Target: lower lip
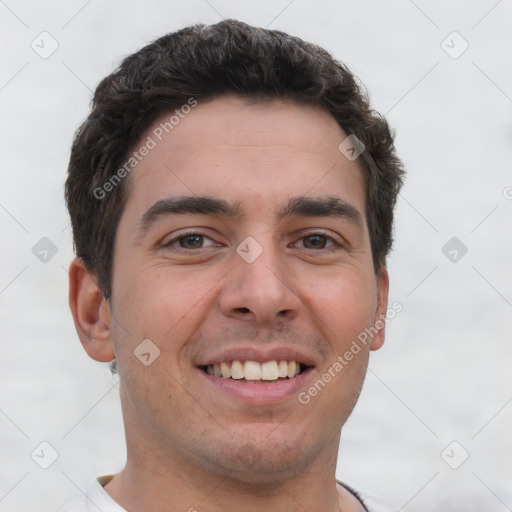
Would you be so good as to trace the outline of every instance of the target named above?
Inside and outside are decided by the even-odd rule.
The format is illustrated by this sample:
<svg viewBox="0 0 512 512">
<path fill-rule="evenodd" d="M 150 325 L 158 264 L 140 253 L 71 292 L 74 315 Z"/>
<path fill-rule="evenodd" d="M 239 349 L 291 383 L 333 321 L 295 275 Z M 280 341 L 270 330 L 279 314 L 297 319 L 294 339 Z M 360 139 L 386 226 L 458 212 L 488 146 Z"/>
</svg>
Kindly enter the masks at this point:
<svg viewBox="0 0 512 512">
<path fill-rule="evenodd" d="M 277 381 L 272 383 L 265 383 L 253 384 L 233 379 L 227 379 L 211 375 L 198 368 L 201 378 L 205 379 L 207 383 L 226 394 L 252 404 L 267 404 L 281 402 L 292 397 L 297 397 L 301 389 L 304 389 L 306 380 L 310 375 L 312 368 L 307 369 L 296 377 Z"/>
</svg>

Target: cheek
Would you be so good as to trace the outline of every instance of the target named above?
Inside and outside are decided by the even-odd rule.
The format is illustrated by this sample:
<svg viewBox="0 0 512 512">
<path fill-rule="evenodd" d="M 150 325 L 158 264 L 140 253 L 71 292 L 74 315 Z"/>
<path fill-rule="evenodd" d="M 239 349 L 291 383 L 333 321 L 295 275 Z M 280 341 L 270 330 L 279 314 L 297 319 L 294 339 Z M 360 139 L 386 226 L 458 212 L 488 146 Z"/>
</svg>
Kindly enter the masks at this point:
<svg viewBox="0 0 512 512">
<path fill-rule="evenodd" d="M 355 283 L 348 279 L 338 280 L 332 279 L 327 281 L 318 289 L 318 293 L 314 299 L 315 307 L 313 317 L 317 327 L 329 344 L 331 350 L 317 374 L 312 386 L 304 391 L 306 400 L 310 400 L 310 404 L 315 415 L 321 417 L 324 424 L 336 428 L 347 420 L 356 404 L 361 391 L 366 373 L 369 358 L 370 344 L 361 342 L 358 337 L 368 328 L 372 326 L 376 302 L 374 298 L 375 291 L 371 285 L 363 286 L 360 281 Z"/>
<path fill-rule="evenodd" d="M 206 313 L 210 304 L 208 291 L 214 287 L 216 281 L 215 276 L 207 278 L 206 274 L 186 269 L 182 272 L 172 271 L 168 268 L 150 268 L 143 272 L 138 273 L 138 278 L 128 279 L 118 286 L 116 298 L 122 315 L 118 321 L 127 328 L 119 334 L 125 339 L 127 335 L 131 340 L 131 349 L 145 339 L 150 339 L 159 347 L 163 355 L 169 352 L 176 353 L 191 335 Z"/>
<path fill-rule="evenodd" d="M 130 404 L 136 411 L 150 408 L 152 412 L 148 417 L 155 417 L 168 412 L 167 404 L 171 402 L 181 404 L 180 409 L 184 411 L 192 405 L 187 394 L 183 392 L 184 377 L 186 373 L 180 363 L 180 357 L 183 350 L 212 305 L 207 291 L 211 289 L 213 284 L 198 272 L 187 270 L 180 275 L 167 269 L 159 268 L 153 268 L 137 273 L 137 277 L 129 278 L 118 284 L 116 291 L 116 302 L 119 315 L 113 325 L 115 348 L 123 384 L 125 403 Z M 158 347 L 159 353 L 150 345 L 144 345 L 144 352 L 149 352 L 152 362 L 147 366 L 136 357 L 142 342 L 149 339 Z M 142 421 L 151 421 L 143 418 Z M 153 359 L 155 353 L 159 354 Z"/>
<path fill-rule="evenodd" d="M 369 343 L 362 343 L 358 338 L 365 330 L 373 325 L 376 304 L 376 286 L 372 276 L 354 272 L 346 272 L 327 278 L 315 280 L 314 292 L 310 296 L 314 314 L 318 328 L 329 342 L 332 352 L 327 358 L 324 367 L 318 371 L 318 379 L 329 382 L 325 385 L 326 392 L 318 392 L 323 396 L 317 401 L 318 413 L 326 422 L 346 420 L 355 406 L 362 387 L 368 363 L 370 347 Z M 331 419 L 329 411 L 338 411 L 339 415 Z M 316 393 L 315 388 L 306 392 Z M 317 385 L 321 390 L 323 385 Z"/>
<path fill-rule="evenodd" d="M 372 325 L 377 304 L 376 295 L 376 286 L 374 280 L 356 272 L 348 272 L 327 276 L 318 276 L 310 281 L 307 287 L 309 291 L 307 298 L 304 302 L 307 308 L 311 310 L 318 326 L 324 335 L 331 343 L 332 347 L 336 354 L 343 353 L 346 345 L 351 343 L 366 328 Z"/>
</svg>

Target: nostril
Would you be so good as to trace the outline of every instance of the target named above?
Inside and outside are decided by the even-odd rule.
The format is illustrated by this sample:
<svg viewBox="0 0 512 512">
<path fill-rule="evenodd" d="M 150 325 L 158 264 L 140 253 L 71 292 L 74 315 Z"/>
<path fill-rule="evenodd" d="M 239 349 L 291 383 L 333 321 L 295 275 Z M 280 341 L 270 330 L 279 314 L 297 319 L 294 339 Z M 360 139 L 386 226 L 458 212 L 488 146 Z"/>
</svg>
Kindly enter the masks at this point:
<svg viewBox="0 0 512 512">
<path fill-rule="evenodd" d="M 244 313 L 248 313 L 251 311 L 248 308 L 244 307 L 240 308 L 237 308 L 239 312 Z"/>
</svg>

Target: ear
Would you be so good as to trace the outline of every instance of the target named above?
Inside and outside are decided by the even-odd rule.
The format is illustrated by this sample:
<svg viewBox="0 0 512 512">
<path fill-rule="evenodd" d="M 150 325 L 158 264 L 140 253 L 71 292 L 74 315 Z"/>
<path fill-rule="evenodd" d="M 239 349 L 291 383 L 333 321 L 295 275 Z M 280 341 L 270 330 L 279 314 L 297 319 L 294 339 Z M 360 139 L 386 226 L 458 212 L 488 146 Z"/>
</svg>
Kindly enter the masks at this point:
<svg viewBox="0 0 512 512">
<path fill-rule="evenodd" d="M 385 323 L 387 311 L 389 286 L 389 275 L 386 266 L 382 264 L 376 277 L 377 279 L 377 305 L 374 322 L 374 326 L 377 331 L 377 333 L 373 336 L 371 344 L 371 350 L 378 350 L 384 344 L 385 334 Z"/>
<path fill-rule="evenodd" d="M 88 270 L 81 258 L 76 258 L 70 263 L 69 274 L 69 303 L 76 329 L 81 342 L 88 355 L 96 361 L 105 362 L 112 361 L 115 357 L 112 339 L 110 305 L 104 297 L 94 273 Z"/>
</svg>

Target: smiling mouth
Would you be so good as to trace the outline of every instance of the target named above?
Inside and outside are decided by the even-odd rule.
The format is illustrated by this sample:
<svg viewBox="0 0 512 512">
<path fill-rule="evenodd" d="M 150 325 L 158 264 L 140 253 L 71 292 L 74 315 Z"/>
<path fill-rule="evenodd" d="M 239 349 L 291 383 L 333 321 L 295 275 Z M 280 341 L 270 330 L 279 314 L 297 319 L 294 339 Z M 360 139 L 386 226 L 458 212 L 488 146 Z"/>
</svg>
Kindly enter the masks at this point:
<svg viewBox="0 0 512 512">
<path fill-rule="evenodd" d="M 288 379 L 293 379 L 308 369 L 307 365 L 295 361 L 279 360 L 281 361 L 273 360 L 260 363 L 260 362 L 249 360 L 244 361 L 236 360 L 201 366 L 200 369 L 213 376 L 225 379 L 231 379 L 243 382 L 248 382 L 255 383 L 259 382 L 268 384 Z"/>
</svg>

